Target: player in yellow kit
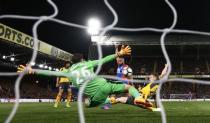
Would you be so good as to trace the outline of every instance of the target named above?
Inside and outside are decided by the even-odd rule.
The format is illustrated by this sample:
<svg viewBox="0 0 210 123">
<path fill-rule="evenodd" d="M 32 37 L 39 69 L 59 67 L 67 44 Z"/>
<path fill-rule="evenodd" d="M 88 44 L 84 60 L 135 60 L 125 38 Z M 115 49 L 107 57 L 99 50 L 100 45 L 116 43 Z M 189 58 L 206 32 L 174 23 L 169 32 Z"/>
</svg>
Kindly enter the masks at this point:
<svg viewBox="0 0 210 123">
<path fill-rule="evenodd" d="M 55 102 L 54 107 L 57 108 L 62 96 L 63 92 L 66 91 L 67 91 L 67 96 L 66 107 L 70 107 L 70 105 L 72 94 L 71 83 L 69 79 L 70 78 L 64 77 L 57 77 L 56 87 L 59 87 L 59 91 L 56 98 Z M 70 66 L 70 62 L 66 62 L 64 67 L 63 67 L 59 70 L 62 72 L 67 72 Z"/>
<path fill-rule="evenodd" d="M 152 97 L 152 98 L 156 99 L 156 92 L 159 86 L 159 84 L 154 81 L 156 81 L 162 78 L 166 75 L 168 69 L 168 65 L 166 63 L 165 66 L 160 75 L 156 74 L 157 73 L 151 74 L 149 75 L 148 79 L 149 83 L 144 87 L 140 90 L 140 92 L 143 96 L 144 99 L 147 99 Z"/>
<path fill-rule="evenodd" d="M 149 75 L 148 78 L 149 83 L 145 86 L 146 87 L 140 88 L 138 89 L 141 94 L 142 94 L 143 98 L 147 101 L 148 98 L 152 98 L 156 99 L 156 92 L 159 86 L 159 85 L 156 81 L 164 77 L 167 72 L 168 68 L 168 66 L 166 63 L 165 66 L 161 73 L 161 75 L 156 74 L 154 73 Z M 111 96 L 110 101 L 112 104 L 119 103 L 134 105 L 133 101 L 134 99 L 134 98 L 130 96 L 126 96 L 124 97 L 117 97 L 119 98 L 112 97 Z M 143 106 L 139 106 L 141 107 L 152 111 L 159 111 L 158 107 L 157 109 L 156 101 L 153 102 L 155 102 L 155 106 L 150 107 L 142 105 Z M 149 101 L 148 103 L 150 103 Z M 151 105 L 153 105 L 152 103 Z"/>
</svg>

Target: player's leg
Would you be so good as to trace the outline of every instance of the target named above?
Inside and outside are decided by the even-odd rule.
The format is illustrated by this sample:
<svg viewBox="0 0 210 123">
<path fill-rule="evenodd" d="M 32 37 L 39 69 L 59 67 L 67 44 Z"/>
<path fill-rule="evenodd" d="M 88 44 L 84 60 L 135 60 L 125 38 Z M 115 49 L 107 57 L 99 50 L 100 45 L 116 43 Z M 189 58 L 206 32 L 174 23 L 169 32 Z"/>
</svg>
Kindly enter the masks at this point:
<svg viewBox="0 0 210 123">
<path fill-rule="evenodd" d="M 107 83 L 102 86 L 101 85 L 92 97 L 88 99 L 90 101 L 89 105 L 90 103 L 89 107 L 93 107 L 98 106 L 102 104 L 105 104 L 105 102 L 107 98 L 110 94 L 122 93 L 129 92 L 129 94 L 133 96 L 135 98 L 134 103 L 138 105 L 141 104 L 146 105 L 146 103 L 145 99 L 143 99 L 141 95 L 137 90 L 137 89 L 130 85 L 122 84 L 115 84 L 107 82 Z"/>
<path fill-rule="evenodd" d="M 103 106 L 104 104 L 109 102 L 109 100 L 107 100 L 107 98 L 109 94 L 108 93 L 104 93 L 102 89 L 100 87 L 96 92 L 94 96 L 86 98 L 85 101 L 86 107 L 92 107 Z"/>
<path fill-rule="evenodd" d="M 124 87 L 125 85 L 125 91 L 129 91 L 128 92 L 131 96 L 135 98 L 134 100 L 134 104 L 137 105 L 146 105 L 146 101 L 138 91 L 136 88 L 130 85 L 125 84 Z"/>
<path fill-rule="evenodd" d="M 131 96 L 127 96 L 129 97 L 122 97 L 116 98 L 116 102 L 119 103 L 126 104 L 134 106 L 137 106 L 141 108 L 146 109 L 150 111 L 157 111 L 157 108 L 143 105 L 135 105 L 134 102 L 135 98 Z M 147 99 L 146 101 L 149 103 L 150 103 Z"/>
<path fill-rule="evenodd" d="M 110 98 L 107 97 L 111 94 L 112 94 L 112 88 L 110 84 L 108 83 L 107 83 L 102 86 L 98 87 L 97 91 L 92 96 L 85 99 L 86 108 L 87 107 L 91 107 L 102 106 L 109 103 L 110 105 Z M 122 92 L 123 92 L 123 91 L 121 88 Z M 124 90 L 124 85 L 123 88 Z"/>
<path fill-rule="evenodd" d="M 127 97 L 120 97 L 116 98 L 116 95 L 113 95 L 112 93 L 112 95 L 108 97 L 105 101 L 103 107 L 102 105 L 102 109 L 109 109 L 111 106 L 112 105 L 119 103 L 123 103 L 124 105 L 125 101 L 126 103 Z"/>
<path fill-rule="evenodd" d="M 120 103 L 125 104 L 127 100 L 128 97 L 119 97 L 111 96 L 107 98 L 105 102 L 105 104 L 108 104 L 109 103 L 113 105 L 114 104 Z"/>
<path fill-rule="evenodd" d="M 102 105 L 101 103 L 101 108 L 106 110 L 111 108 L 112 103 L 111 98 L 112 97 L 108 97 L 108 99 L 107 97 L 105 101 Z"/>
<path fill-rule="evenodd" d="M 55 102 L 54 107 L 57 108 L 59 103 L 60 103 L 61 97 L 63 93 L 64 89 L 63 88 L 63 84 L 60 84 L 59 89 L 59 91 L 56 97 L 56 98 Z"/>
<path fill-rule="evenodd" d="M 135 105 L 134 102 L 135 98 L 131 96 L 130 96 L 126 98 L 125 97 L 121 98 L 123 97 L 120 98 L 121 102 L 122 103 L 126 104 L 140 107 L 144 109 L 146 109 L 150 111 L 157 111 L 157 108 L 151 106 L 139 105 Z M 152 102 L 150 102 L 147 100 L 146 99 L 147 103 L 151 103 Z M 153 104 L 151 104 L 151 105 L 152 105 Z"/>
<path fill-rule="evenodd" d="M 66 107 L 70 107 L 70 103 L 72 98 L 72 90 L 70 85 L 68 85 L 67 94 L 67 98 Z"/>
<path fill-rule="evenodd" d="M 151 98 L 154 99 L 154 106 L 152 107 L 158 108 L 157 104 L 156 95 L 155 93 L 154 96 L 153 94 Z"/>
<path fill-rule="evenodd" d="M 136 105 L 134 104 L 134 100 L 135 98 L 131 96 L 128 96 L 124 97 L 120 97 L 114 98 L 116 97 L 110 97 L 106 99 L 109 99 L 109 103 L 114 104 L 120 103 L 123 104 L 128 104 L 129 105 L 141 107 L 141 108 L 146 109 L 150 111 L 153 111 L 157 108 L 153 107 L 149 107 L 144 105 Z M 147 99 L 146 101 L 149 103 L 150 103 Z"/>
<path fill-rule="evenodd" d="M 152 105 L 152 104 L 147 102 L 138 91 L 136 88 L 130 85 L 126 84 L 119 84 L 107 83 L 110 84 L 111 88 L 111 93 L 123 93 L 128 92 L 133 98 L 134 96 L 134 104 L 137 105 L 143 105 L 151 107 Z"/>
<path fill-rule="evenodd" d="M 152 103 L 149 103 L 151 102 L 145 100 L 137 90 L 137 89 L 130 85 L 124 84 L 116 84 L 108 82 L 109 83 L 105 84 L 102 88 L 101 86 L 101 90 L 103 93 L 101 94 L 107 94 L 105 95 L 113 94 L 129 92 L 129 94 L 133 97 L 134 101 L 133 99 L 133 104 L 142 106 L 142 105 L 146 107 L 152 107 Z M 107 104 L 107 99 L 109 104 L 110 103 L 116 102 L 115 98 L 107 98 L 106 101 L 105 99 L 103 104 Z M 122 101 L 122 103 L 124 99 L 125 101 L 125 98 L 119 98 L 118 101 Z"/>
<path fill-rule="evenodd" d="M 112 95 L 108 97 L 107 98 L 104 103 L 104 104 L 111 103 L 109 104 L 114 104 L 119 103 L 115 100 L 119 98 L 115 98 L 117 97 L 114 95 Z"/>
<path fill-rule="evenodd" d="M 104 109 L 108 109 L 112 106 L 110 105 L 113 104 L 117 103 L 116 100 L 115 96 L 117 96 L 114 94 L 119 93 L 124 93 L 124 86 L 120 86 L 117 88 L 118 87 L 113 87 L 112 83 L 107 83 L 107 84 L 103 86 L 102 91 L 103 89 L 103 93 L 112 94 L 111 96 L 107 97 L 105 101 L 103 102 L 102 107 Z"/>
</svg>

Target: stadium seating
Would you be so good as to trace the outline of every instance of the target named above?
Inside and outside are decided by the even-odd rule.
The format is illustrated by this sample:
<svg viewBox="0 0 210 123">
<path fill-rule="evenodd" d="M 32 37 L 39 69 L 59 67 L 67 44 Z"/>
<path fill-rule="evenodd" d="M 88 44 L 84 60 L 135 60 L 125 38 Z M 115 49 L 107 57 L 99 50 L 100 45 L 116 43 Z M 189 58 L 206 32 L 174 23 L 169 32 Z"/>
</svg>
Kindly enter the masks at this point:
<svg viewBox="0 0 210 123">
<path fill-rule="evenodd" d="M 55 78 L 35 77 L 26 77 L 26 79 L 23 79 L 20 86 L 21 90 L 21 98 L 45 98 L 54 99 L 56 95 L 57 89 L 55 86 Z M 170 98 L 170 94 L 185 94 L 191 92 L 193 93 L 193 98 L 210 98 L 210 86 L 196 84 L 193 89 L 193 84 L 184 83 L 178 82 L 173 82 L 169 87 L 169 83 L 164 84 L 161 93 L 162 91 L 162 96 L 165 98 Z M 210 59 L 199 59 L 201 60 L 193 59 L 176 59 L 176 60 L 172 58 L 171 60 L 173 65 L 172 74 L 177 75 L 175 74 L 182 75 L 186 75 L 184 74 L 196 75 L 209 74 L 207 68 L 206 61 L 210 61 Z M 135 57 L 130 60 L 131 61 L 126 61 L 134 71 L 133 75 L 148 75 L 148 74 L 153 72 L 160 73 L 164 66 L 165 62 L 166 61 L 162 58 L 145 58 Z M 1 78 L 0 81 L 0 98 L 14 98 L 14 84 L 15 78 L 11 79 L 5 78 Z M 103 65 L 102 70 L 100 73 L 101 74 L 111 75 L 115 75 L 117 66 L 115 62 L 112 62 L 107 64 Z M 77 91 L 74 92 L 77 93 Z M 109 67 L 112 66 L 114 67 Z"/>
</svg>

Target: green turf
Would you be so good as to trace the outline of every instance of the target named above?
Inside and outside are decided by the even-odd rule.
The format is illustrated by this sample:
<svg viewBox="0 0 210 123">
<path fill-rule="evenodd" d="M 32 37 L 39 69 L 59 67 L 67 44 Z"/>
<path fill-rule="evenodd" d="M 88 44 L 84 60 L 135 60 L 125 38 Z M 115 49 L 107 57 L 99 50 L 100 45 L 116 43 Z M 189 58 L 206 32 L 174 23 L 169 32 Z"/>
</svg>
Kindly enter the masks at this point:
<svg viewBox="0 0 210 123">
<path fill-rule="evenodd" d="M 79 122 L 78 117 L 77 107 L 76 103 L 72 103 L 72 108 L 65 108 L 64 104 L 57 108 L 53 108 L 53 103 L 24 103 L 21 104 L 16 116 L 13 120 L 13 123 L 75 123 Z M 146 110 L 137 107 L 124 105 L 123 104 L 119 104 L 114 106 L 109 110 L 103 110 L 99 108 L 89 108 L 85 110 L 86 119 L 87 123 L 161 123 L 160 113 L 156 112 L 150 112 Z M 167 114 L 167 119 L 169 123 L 210 123 L 210 102 L 168 102 L 164 103 Z M 5 119 L 11 110 L 13 104 L 0 104 L 0 123 L 4 122 Z"/>
</svg>

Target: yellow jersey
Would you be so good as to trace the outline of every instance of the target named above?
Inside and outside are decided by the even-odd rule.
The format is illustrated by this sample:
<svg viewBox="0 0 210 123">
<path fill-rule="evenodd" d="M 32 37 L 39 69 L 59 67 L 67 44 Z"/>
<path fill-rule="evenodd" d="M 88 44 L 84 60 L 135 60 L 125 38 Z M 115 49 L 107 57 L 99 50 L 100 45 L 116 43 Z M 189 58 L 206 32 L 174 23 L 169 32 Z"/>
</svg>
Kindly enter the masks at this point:
<svg viewBox="0 0 210 123">
<path fill-rule="evenodd" d="M 140 94 L 141 92 L 143 96 L 145 99 L 148 99 L 146 98 L 155 94 L 159 86 L 159 84 L 157 83 L 151 82 L 149 83 L 144 87 L 140 90 Z"/>
<path fill-rule="evenodd" d="M 65 83 L 63 82 L 67 83 L 66 82 L 70 83 L 70 80 L 66 77 L 59 77 L 59 83 Z M 64 67 L 59 70 L 63 72 L 68 72 L 68 69 L 67 69 Z"/>
</svg>

